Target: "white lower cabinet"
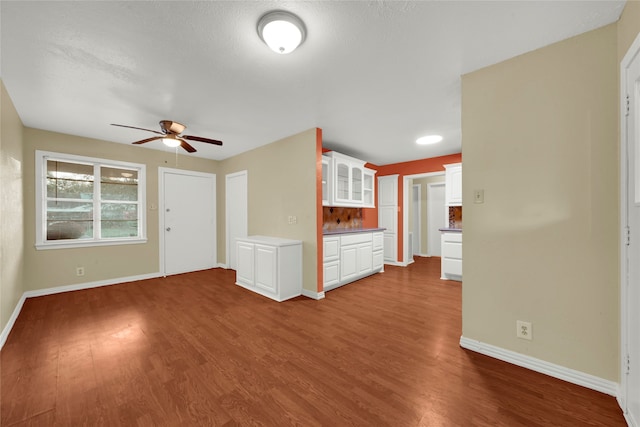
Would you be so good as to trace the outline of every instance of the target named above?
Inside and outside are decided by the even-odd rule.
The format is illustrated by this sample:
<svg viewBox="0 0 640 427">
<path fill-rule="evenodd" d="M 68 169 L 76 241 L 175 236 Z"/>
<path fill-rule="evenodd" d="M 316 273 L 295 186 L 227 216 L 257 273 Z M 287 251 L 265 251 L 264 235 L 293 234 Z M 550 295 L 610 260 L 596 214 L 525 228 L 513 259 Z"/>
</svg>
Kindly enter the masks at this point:
<svg viewBox="0 0 640 427">
<path fill-rule="evenodd" d="M 453 280 L 462 281 L 462 232 L 441 232 L 441 279 L 448 280 Z"/>
<path fill-rule="evenodd" d="M 323 270 L 324 274 L 324 292 L 375 273 L 383 271 L 383 232 L 365 232 L 347 233 L 339 235 L 326 236 L 323 240 L 324 256 Z"/>
<path fill-rule="evenodd" d="M 250 290 L 277 301 L 283 301 L 298 296 L 302 294 L 302 241 L 263 236 L 251 236 L 244 238 L 238 238 L 236 245 L 237 257 L 236 284 Z"/>
</svg>

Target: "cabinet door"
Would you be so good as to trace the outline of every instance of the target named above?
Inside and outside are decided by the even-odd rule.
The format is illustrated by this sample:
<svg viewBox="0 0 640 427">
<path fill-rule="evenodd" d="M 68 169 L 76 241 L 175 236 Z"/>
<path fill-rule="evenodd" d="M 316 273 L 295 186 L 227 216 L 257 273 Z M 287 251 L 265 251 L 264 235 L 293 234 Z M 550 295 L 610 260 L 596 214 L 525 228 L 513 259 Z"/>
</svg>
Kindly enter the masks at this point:
<svg viewBox="0 0 640 427">
<path fill-rule="evenodd" d="M 340 271 L 340 282 L 348 281 L 350 279 L 357 276 L 359 271 L 358 258 L 358 245 L 342 246 L 341 248 Z"/>
<path fill-rule="evenodd" d="M 334 261 L 332 262 L 328 262 L 323 264 L 323 283 L 325 287 L 333 286 L 338 284 L 340 280 L 340 261 Z"/>
<path fill-rule="evenodd" d="M 331 191 L 331 159 L 327 158 L 326 156 L 322 156 L 322 202 L 323 206 L 331 206 L 333 197 Z"/>
<path fill-rule="evenodd" d="M 350 197 L 351 201 L 355 203 L 363 203 L 363 168 L 356 166 L 352 165 L 351 170 L 351 182 L 350 191 L 351 189 Z"/>
<path fill-rule="evenodd" d="M 334 201 L 339 202 L 348 203 L 351 201 L 350 196 L 350 165 L 349 163 L 339 159 L 335 159 L 334 164 Z"/>
<path fill-rule="evenodd" d="M 358 275 L 367 274 L 371 272 L 373 268 L 372 249 L 372 243 L 366 243 L 358 245 Z"/>
<path fill-rule="evenodd" d="M 236 280 L 237 282 L 247 286 L 254 286 L 254 244 L 243 242 L 237 242 L 236 263 Z"/>
<path fill-rule="evenodd" d="M 384 264 L 384 255 L 382 250 L 378 251 L 373 252 L 372 259 L 372 263 L 373 263 L 372 267 L 373 271 L 376 271 L 381 270 Z"/>
<path fill-rule="evenodd" d="M 364 207 L 375 207 L 375 171 L 365 168 L 363 175 L 363 203 Z"/>
<path fill-rule="evenodd" d="M 275 247 L 256 244 L 255 247 L 255 286 L 271 293 L 276 294 L 278 291 L 277 268 L 277 248 Z"/>
<path fill-rule="evenodd" d="M 454 165 L 445 165 L 446 171 L 445 177 L 446 191 L 446 204 L 449 206 L 462 206 L 462 168 L 461 164 L 456 164 Z"/>
</svg>

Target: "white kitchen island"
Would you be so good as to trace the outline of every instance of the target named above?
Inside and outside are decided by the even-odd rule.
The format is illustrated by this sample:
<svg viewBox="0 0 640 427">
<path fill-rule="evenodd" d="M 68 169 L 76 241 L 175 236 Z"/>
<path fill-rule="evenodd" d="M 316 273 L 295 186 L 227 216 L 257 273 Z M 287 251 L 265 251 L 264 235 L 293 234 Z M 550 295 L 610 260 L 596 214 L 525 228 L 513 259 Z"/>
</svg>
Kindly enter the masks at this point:
<svg viewBox="0 0 640 427">
<path fill-rule="evenodd" d="M 302 294 L 302 241 L 266 236 L 250 236 L 236 239 L 237 261 L 236 284 L 257 293 L 280 302 L 298 296 Z"/>
</svg>

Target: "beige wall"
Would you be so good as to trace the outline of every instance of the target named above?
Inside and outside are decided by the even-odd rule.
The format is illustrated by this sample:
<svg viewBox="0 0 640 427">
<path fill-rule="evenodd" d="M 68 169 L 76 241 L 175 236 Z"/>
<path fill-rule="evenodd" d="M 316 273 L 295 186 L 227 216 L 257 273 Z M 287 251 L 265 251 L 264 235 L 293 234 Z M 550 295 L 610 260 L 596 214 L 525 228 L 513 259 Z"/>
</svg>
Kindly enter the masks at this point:
<svg viewBox="0 0 640 427">
<path fill-rule="evenodd" d="M 0 217 L 0 332 L 4 329 L 24 291 L 23 278 L 23 255 L 24 239 L 22 173 L 23 168 L 22 135 L 23 126 L 19 117 L 2 81 L 0 80 Z"/>
<path fill-rule="evenodd" d="M 619 325 L 618 290 L 618 73 L 616 24 L 607 26 L 463 76 L 462 82 L 464 245 L 463 336 L 610 380 L 618 381 Z M 533 342 L 516 338 L 516 319 L 533 323 Z M 485 189 L 485 204 L 473 204 L 472 189 Z"/>
<path fill-rule="evenodd" d="M 159 222 L 157 206 L 158 202 L 158 167 L 165 167 L 190 170 L 217 174 L 218 162 L 180 154 L 176 162 L 175 150 L 152 150 L 132 145 L 115 143 L 27 128 L 24 131 L 25 251 L 25 290 L 35 290 L 58 286 L 86 283 L 154 273 L 159 272 Z M 85 248 L 38 250 L 34 248 L 35 238 L 35 150 L 42 150 L 145 164 L 147 176 L 147 231 L 148 241 L 144 244 L 122 245 Z M 85 276 L 77 277 L 75 271 L 77 266 L 85 266 Z"/>
<path fill-rule="evenodd" d="M 628 50 L 631 45 L 638 35 L 640 31 L 640 0 L 627 0 L 623 13 L 618 23 L 618 41 L 617 45 L 618 49 L 618 62 L 620 62 Z"/>
<path fill-rule="evenodd" d="M 218 178 L 218 259 L 226 259 L 224 188 L 226 175 L 244 170 L 248 170 L 248 235 L 266 235 L 299 240 L 303 241 L 303 288 L 315 292 L 317 279 L 316 175 L 316 128 L 305 131 L 220 162 L 221 172 Z M 288 224 L 288 216 L 297 216 L 297 224 Z"/>
</svg>

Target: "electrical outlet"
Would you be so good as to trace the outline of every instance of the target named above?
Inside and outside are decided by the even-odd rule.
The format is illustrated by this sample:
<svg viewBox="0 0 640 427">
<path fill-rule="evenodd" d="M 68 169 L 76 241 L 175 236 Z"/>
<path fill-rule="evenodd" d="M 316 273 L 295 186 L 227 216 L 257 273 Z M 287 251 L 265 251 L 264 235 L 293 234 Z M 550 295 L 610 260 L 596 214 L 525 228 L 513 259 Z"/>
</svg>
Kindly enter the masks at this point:
<svg viewBox="0 0 640 427">
<path fill-rule="evenodd" d="M 77 267 L 76 270 L 76 275 L 79 276 L 83 276 L 85 275 L 85 271 L 84 267 Z"/>
<path fill-rule="evenodd" d="M 297 222 L 297 217 L 295 216 L 288 216 L 288 224 L 293 225 L 291 224 L 296 224 Z"/>
<path fill-rule="evenodd" d="M 528 322 L 517 320 L 517 329 L 516 334 L 517 338 L 525 339 L 528 340 L 532 340 L 533 336 L 532 335 L 532 326 L 531 322 Z"/>
</svg>

